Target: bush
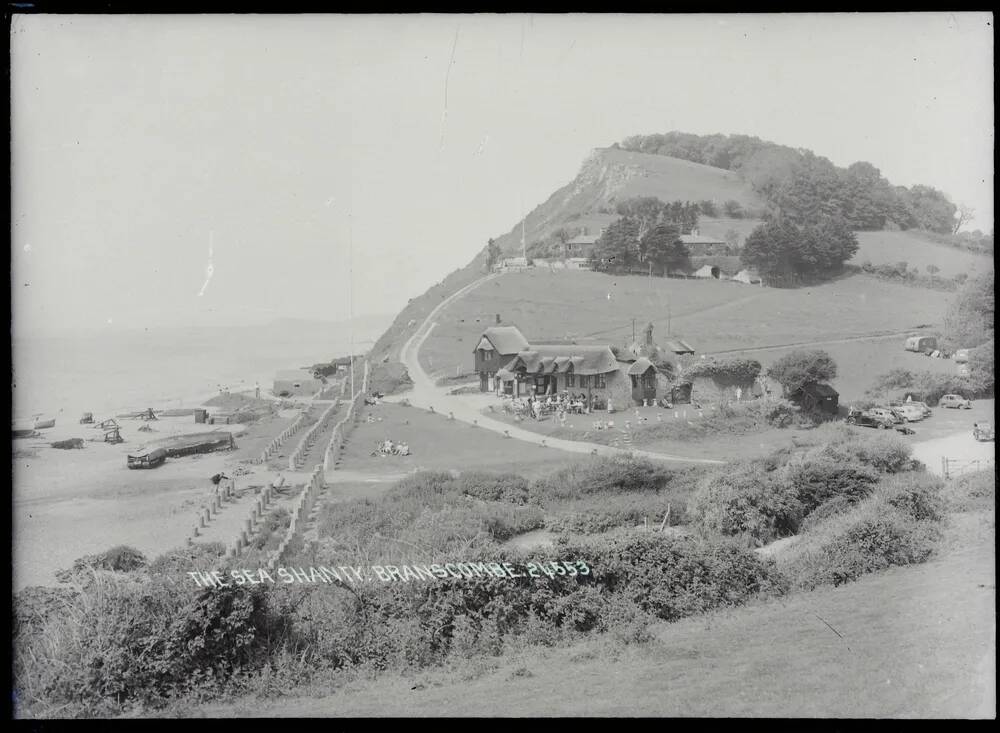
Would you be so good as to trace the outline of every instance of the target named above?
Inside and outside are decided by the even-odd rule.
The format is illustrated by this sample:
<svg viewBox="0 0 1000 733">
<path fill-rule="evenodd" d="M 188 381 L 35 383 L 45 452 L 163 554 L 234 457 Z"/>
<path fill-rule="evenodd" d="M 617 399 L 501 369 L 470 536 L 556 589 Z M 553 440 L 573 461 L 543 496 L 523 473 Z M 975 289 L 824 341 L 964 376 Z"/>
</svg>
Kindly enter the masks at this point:
<svg viewBox="0 0 1000 733">
<path fill-rule="evenodd" d="M 668 469 L 650 460 L 628 456 L 594 458 L 558 471 L 535 481 L 530 492 L 541 499 L 572 498 L 600 493 L 613 493 L 662 490 L 675 475 Z"/>
<path fill-rule="evenodd" d="M 529 497 L 529 482 L 521 476 L 513 473 L 495 474 L 483 472 L 464 472 L 456 481 L 457 490 L 461 493 L 481 500 L 511 503 L 520 505 L 527 504 Z"/>
<path fill-rule="evenodd" d="M 894 508 L 917 521 L 937 521 L 944 517 L 947 505 L 943 492 L 944 481 L 934 475 L 920 472 L 912 472 L 885 478 L 878 487 L 877 495 Z"/>
<path fill-rule="evenodd" d="M 57 579 L 64 581 L 81 572 L 89 569 L 119 572 L 128 572 L 145 567 L 148 563 L 143 553 L 129 546 L 119 545 L 101 553 L 85 556 L 74 561 L 72 568 L 68 570 L 61 570 L 56 573 Z"/>
<path fill-rule="evenodd" d="M 825 460 L 808 460 L 790 467 L 787 473 L 787 479 L 805 515 L 831 499 L 840 498 L 852 503 L 859 501 L 869 495 L 878 481 L 878 474 L 875 470 L 855 464 Z"/>
<path fill-rule="evenodd" d="M 577 555 L 594 557 L 592 581 L 607 591 L 616 592 L 639 608 L 661 619 L 669 621 L 704 612 L 716 607 L 739 605 L 760 594 L 782 594 L 785 589 L 784 579 L 774 571 L 772 564 L 763 562 L 752 552 L 729 542 L 701 542 L 688 538 L 681 538 L 648 533 L 617 538 L 598 547 L 579 548 Z"/>
<path fill-rule="evenodd" d="M 851 511 L 834 517 L 811 530 L 800 542 L 778 557 L 778 566 L 788 576 L 794 587 L 809 589 L 826 584 L 839 585 L 856 579 L 865 574 L 882 570 L 892 566 L 923 562 L 930 556 L 941 533 L 933 522 L 916 520 L 908 511 L 901 510 L 881 497 L 874 496 L 856 505 Z"/>
<path fill-rule="evenodd" d="M 761 545 L 777 538 L 795 533 L 804 513 L 794 488 L 781 480 L 780 472 L 768 471 L 764 461 L 742 461 L 731 464 L 704 479 L 693 494 L 687 509 L 693 523 L 702 533 L 726 536 L 746 536 Z"/>
<path fill-rule="evenodd" d="M 546 528 L 559 532 L 594 534 L 617 528 L 640 525 L 646 517 L 652 524 L 661 522 L 668 509 L 671 513 L 670 526 L 686 523 L 687 519 L 685 508 L 689 491 L 667 491 L 656 493 L 646 492 L 623 495 L 602 496 L 596 500 L 587 499 L 567 501 L 548 506 L 545 521 Z"/>
<path fill-rule="evenodd" d="M 825 459 L 831 462 L 845 464 L 859 463 L 883 473 L 896 473 L 916 469 L 920 466 L 911 456 L 911 446 L 897 435 L 870 434 L 865 436 L 848 428 L 836 439 L 811 451 L 806 457 Z"/>
</svg>

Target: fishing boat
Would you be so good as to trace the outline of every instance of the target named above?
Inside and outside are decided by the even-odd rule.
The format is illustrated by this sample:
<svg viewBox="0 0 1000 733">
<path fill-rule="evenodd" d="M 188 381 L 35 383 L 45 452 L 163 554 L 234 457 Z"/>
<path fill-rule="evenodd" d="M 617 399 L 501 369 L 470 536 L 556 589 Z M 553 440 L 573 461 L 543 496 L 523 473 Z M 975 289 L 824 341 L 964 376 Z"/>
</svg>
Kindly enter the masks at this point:
<svg viewBox="0 0 1000 733">
<path fill-rule="evenodd" d="M 55 426 L 55 418 L 44 418 L 41 416 L 36 416 L 34 421 L 33 428 L 37 430 L 37 429 L 41 429 L 52 428 Z"/>
<path fill-rule="evenodd" d="M 12 439 L 24 438 L 39 437 L 40 435 L 34 428 L 24 425 L 14 425 L 12 428 Z"/>
</svg>

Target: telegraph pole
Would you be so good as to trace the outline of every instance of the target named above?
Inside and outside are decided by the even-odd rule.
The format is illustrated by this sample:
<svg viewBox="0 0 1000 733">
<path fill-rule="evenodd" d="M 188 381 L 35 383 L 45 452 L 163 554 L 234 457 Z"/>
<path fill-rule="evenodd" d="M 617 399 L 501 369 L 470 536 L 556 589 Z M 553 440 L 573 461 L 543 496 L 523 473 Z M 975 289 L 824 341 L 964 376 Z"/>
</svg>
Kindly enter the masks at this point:
<svg viewBox="0 0 1000 733">
<path fill-rule="evenodd" d="M 349 289 L 349 328 L 350 350 L 350 365 L 351 399 L 353 400 L 356 394 L 355 389 L 355 378 L 354 361 L 355 357 L 354 340 L 353 307 L 353 225 L 352 212 L 349 212 Z"/>
</svg>

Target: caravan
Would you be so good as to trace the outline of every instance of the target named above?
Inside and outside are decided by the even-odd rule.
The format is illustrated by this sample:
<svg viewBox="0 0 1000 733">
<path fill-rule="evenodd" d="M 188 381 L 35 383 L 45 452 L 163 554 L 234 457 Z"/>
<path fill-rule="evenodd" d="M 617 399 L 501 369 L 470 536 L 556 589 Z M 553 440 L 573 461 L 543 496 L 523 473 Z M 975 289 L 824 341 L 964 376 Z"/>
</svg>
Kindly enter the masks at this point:
<svg viewBox="0 0 1000 733">
<path fill-rule="evenodd" d="M 906 339 L 904 348 L 909 351 L 921 353 L 927 353 L 932 352 L 938 348 L 936 337 L 926 336 L 911 336 Z"/>
</svg>

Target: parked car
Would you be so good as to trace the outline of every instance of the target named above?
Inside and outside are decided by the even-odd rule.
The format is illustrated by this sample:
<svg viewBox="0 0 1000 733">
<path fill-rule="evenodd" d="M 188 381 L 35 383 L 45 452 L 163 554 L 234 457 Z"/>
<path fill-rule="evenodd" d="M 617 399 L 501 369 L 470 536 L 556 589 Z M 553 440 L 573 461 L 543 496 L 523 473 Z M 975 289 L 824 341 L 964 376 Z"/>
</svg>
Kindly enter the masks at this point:
<svg viewBox="0 0 1000 733">
<path fill-rule="evenodd" d="M 846 419 L 847 424 L 882 429 L 886 429 L 893 428 L 896 424 L 893 418 L 884 414 L 875 414 L 874 410 L 864 411 L 855 408 L 851 408 Z"/>
<path fill-rule="evenodd" d="M 893 425 L 907 422 L 906 418 L 899 412 L 893 409 L 886 407 L 874 407 L 867 411 L 868 413 L 881 418 Z"/>
<path fill-rule="evenodd" d="M 911 401 L 907 402 L 897 401 L 889 402 L 889 407 L 896 408 L 903 406 L 912 406 L 918 408 L 924 417 L 930 417 L 933 413 L 932 409 L 924 402 L 920 401 Z"/>
<path fill-rule="evenodd" d="M 925 416 L 923 409 L 911 403 L 890 403 L 888 409 L 902 416 L 905 422 L 913 422 L 922 420 Z"/>
<path fill-rule="evenodd" d="M 995 434 L 994 429 L 990 423 L 982 422 L 974 423 L 973 435 L 976 440 L 982 442 L 995 440 Z"/>
<path fill-rule="evenodd" d="M 956 363 L 964 364 L 968 362 L 969 354 L 969 349 L 965 348 L 962 348 L 955 351 L 953 358 Z"/>
<path fill-rule="evenodd" d="M 971 401 L 957 394 L 946 394 L 941 397 L 939 401 L 939 406 L 944 408 L 967 409 L 971 409 L 972 405 Z"/>
</svg>

